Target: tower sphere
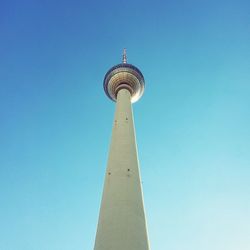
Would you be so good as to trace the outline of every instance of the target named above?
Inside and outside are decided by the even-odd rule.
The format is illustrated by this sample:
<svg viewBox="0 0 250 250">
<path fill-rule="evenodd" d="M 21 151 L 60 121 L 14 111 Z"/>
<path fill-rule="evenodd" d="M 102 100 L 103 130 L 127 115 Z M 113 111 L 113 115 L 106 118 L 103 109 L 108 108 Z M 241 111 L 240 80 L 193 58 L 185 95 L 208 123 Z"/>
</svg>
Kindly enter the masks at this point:
<svg viewBox="0 0 250 250">
<path fill-rule="evenodd" d="M 119 91 L 120 90 L 125 88 L 126 89 L 130 91 L 131 95 L 131 102 L 133 103 L 140 99 L 144 91 L 145 84 L 143 75 L 142 74 L 139 69 L 131 64 L 126 63 L 126 58 L 125 58 L 122 63 L 114 66 L 106 73 L 103 84 L 104 88 L 106 94 L 111 100 L 116 101 L 117 95 Z"/>
</svg>

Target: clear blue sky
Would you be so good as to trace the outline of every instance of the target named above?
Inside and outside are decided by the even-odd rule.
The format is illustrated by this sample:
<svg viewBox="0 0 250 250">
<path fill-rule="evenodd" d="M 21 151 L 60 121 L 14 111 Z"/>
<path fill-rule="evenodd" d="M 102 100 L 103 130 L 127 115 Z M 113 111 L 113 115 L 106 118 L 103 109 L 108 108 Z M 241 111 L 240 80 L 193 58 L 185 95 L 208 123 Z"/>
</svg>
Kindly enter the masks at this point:
<svg viewBox="0 0 250 250">
<path fill-rule="evenodd" d="M 110 67 L 120 62 L 123 47 L 127 48 L 129 62 L 139 67 L 145 76 L 146 84 L 145 94 L 139 102 L 134 105 L 134 111 L 149 233 L 152 250 L 250 250 L 250 4 L 249 0 L 171 1 L 89 1 L 18 0 L 12 1 L 1 1 L 0 6 L 0 250 L 89 250 L 93 249 L 115 105 L 105 96 L 102 86 L 103 77 Z"/>
</svg>

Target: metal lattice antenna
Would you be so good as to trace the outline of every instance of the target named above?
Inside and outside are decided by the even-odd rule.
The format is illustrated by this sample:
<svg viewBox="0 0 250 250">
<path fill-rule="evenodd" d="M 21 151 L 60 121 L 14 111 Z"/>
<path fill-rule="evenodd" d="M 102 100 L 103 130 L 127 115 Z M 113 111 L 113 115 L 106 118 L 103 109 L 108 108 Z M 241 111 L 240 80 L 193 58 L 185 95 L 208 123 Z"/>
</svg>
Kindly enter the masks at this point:
<svg viewBox="0 0 250 250">
<path fill-rule="evenodd" d="M 127 57 L 126 52 L 126 48 L 124 48 L 123 51 L 123 58 L 122 62 L 125 63 L 127 63 Z"/>
</svg>

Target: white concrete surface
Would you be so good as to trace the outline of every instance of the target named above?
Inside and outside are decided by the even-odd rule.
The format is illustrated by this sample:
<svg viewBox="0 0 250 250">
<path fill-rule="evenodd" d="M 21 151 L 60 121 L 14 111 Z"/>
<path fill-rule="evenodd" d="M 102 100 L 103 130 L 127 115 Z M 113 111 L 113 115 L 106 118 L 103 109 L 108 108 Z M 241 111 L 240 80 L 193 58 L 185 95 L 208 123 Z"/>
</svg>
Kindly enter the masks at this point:
<svg viewBox="0 0 250 250">
<path fill-rule="evenodd" d="M 115 117 L 113 126 L 112 137 L 106 173 L 102 200 L 96 237 L 94 250 L 149 250 L 149 244 L 144 210 L 142 190 L 137 151 L 131 103 L 131 96 L 129 90 L 123 89 L 118 92 L 116 107 Z"/>
</svg>

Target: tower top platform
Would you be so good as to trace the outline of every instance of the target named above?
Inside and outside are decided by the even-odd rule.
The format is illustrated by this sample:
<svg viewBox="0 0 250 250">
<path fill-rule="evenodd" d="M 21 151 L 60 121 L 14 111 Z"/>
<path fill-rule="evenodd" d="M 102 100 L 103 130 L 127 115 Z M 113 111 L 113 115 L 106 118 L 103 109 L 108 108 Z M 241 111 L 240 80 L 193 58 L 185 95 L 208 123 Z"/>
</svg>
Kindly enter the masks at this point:
<svg viewBox="0 0 250 250">
<path fill-rule="evenodd" d="M 126 89 L 130 91 L 131 95 L 131 102 L 133 103 L 139 100 L 142 95 L 144 91 L 145 85 L 145 83 L 143 75 L 139 69 L 133 65 L 127 63 L 126 50 L 124 50 L 123 57 L 123 63 L 113 66 L 105 75 L 103 84 L 104 90 L 106 94 L 111 100 L 116 101 L 117 95 L 119 91 L 120 90 L 125 88 Z"/>
</svg>

